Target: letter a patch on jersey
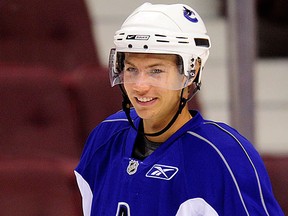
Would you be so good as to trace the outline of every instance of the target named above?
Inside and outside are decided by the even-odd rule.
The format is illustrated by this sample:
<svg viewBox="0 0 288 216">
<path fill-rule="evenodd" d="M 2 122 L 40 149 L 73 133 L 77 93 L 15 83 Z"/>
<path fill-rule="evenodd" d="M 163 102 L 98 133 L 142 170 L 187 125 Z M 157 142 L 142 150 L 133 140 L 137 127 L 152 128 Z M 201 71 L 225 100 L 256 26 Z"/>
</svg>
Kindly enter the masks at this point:
<svg viewBox="0 0 288 216">
<path fill-rule="evenodd" d="M 156 178 L 164 180 L 169 180 L 173 178 L 176 174 L 178 172 L 178 168 L 176 167 L 169 166 L 157 164 L 156 164 L 146 173 L 146 177 L 152 178 Z"/>
</svg>

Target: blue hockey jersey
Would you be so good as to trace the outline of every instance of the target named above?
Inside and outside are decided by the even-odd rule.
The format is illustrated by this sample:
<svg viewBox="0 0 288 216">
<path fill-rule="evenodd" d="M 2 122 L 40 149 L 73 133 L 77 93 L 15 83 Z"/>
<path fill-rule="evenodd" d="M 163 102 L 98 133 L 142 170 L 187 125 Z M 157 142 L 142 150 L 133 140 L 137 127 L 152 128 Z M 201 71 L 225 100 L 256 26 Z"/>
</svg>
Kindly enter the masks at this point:
<svg viewBox="0 0 288 216">
<path fill-rule="evenodd" d="M 206 120 L 198 112 L 192 111 L 193 118 L 188 122 L 143 161 L 137 160 L 131 157 L 137 133 L 130 125 L 124 113 L 120 112 L 109 117 L 94 129 L 87 141 L 79 164 L 75 170 L 77 181 L 82 195 L 84 215 L 101 216 L 142 216 L 146 215 L 157 216 L 214 216 L 218 215 L 225 216 L 263 215 L 277 216 L 284 215 L 273 195 L 269 178 L 259 155 L 250 142 L 233 129 L 225 124 Z M 131 115 L 137 127 L 141 120 L 133 109 Z"/>
</svg>

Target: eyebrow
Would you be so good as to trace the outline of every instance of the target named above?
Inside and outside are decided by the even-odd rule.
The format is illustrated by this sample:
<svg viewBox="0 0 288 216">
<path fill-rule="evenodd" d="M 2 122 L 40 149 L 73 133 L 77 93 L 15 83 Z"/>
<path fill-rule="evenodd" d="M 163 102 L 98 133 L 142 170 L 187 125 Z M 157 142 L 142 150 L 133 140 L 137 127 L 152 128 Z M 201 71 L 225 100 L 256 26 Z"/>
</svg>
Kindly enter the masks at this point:
<svg viewBox="0 0 288 216">
<path fill-rule="evenodd" d="M 158 66 L 166 66 L 162 63 L 156 63 L 146 66 L 146 68 L 150 68 Z M 127 60 L 124 60 L 124 63 L 127 64 L 131 65 L 132 66 L 136 67 L 136 65 L 131 62 Z"/>
<path fill-rule="evenodd" d="M 136 66 L 131 62 L 129 62 L 129 61 L 125 59 L 124 62 L 125 64 L 129 64 L 133 66 Z"/>
</svg>

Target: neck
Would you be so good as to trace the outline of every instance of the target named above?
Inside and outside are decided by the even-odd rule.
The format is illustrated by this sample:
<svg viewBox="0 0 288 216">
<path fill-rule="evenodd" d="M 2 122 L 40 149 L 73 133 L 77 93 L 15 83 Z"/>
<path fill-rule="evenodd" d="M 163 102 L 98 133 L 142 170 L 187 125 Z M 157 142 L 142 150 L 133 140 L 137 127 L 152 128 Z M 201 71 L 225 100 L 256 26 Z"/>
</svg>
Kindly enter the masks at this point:
<svg viewBox="0 0 288 216">
<path fill-rule="evenodd" d="M 147 139 L 154 142 L 163 142 L 165 141 L 178 130 L 192 118 L 192 117 L 189 112 L 188 107 L 187 105 L 186 105 L 174 123 L 167 131 L 162 134 L 158 136 L 147 136 Z M 143 125 L 145 134 L 146 133 L 154 133 L 159 131 L 165 127 L 171 120 L 172 119 L 165 119 L 165 120 L 154 122 L 153 122 L 149 120 L 143 120 Z"/>
</svg>

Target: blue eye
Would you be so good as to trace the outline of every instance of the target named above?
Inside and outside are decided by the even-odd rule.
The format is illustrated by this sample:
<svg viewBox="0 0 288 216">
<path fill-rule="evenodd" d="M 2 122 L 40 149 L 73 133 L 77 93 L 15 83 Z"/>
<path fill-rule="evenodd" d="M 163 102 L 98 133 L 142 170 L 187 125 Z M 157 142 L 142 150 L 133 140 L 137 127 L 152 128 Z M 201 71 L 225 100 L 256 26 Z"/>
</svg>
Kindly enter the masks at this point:
<svg viewBox="0 0 288 216">
<path fill-rule="evenodd" d="M 155 69 L 151 70 L 151 73 L 154 74 L 159 74 L 165 72 L 163 70 L 159 69 Z"/>
<path fill-rule="evenodd" d="M 125 71 L 129 72 L 134 73 L 138 71 L 136 68 L 132 67 L 127 67 L 129 68 L 125 68 Z"/>
</svg>

